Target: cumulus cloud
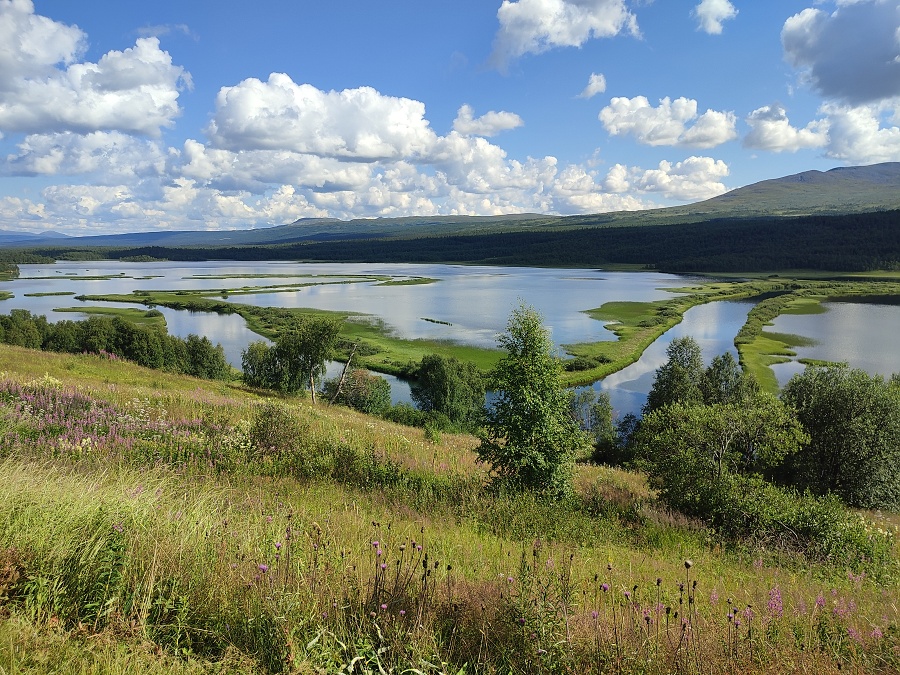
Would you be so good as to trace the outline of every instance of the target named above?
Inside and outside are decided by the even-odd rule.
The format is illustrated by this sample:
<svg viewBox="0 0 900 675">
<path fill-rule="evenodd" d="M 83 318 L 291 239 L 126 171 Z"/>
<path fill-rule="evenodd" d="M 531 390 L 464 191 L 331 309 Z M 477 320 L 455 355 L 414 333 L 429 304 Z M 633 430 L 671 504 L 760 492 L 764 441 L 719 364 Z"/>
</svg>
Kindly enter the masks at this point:
<svg viewBox="0 0 900 675">
<path fill-rule="evenodd" d="M 827 104 L 821 109 L 827 116 L 829 127 L 829 141 L 826 154 L 832 158 L 856 165 L 884 162 L 900 161 L 900 104 L 896 100 L 892 104 L 882 103 L 863 106 L 845 106 L 834 104 Z"/>
<path fill-rule="evenodd" d="M 746 147 L 778 152 L 796 152 L 797 150 L 824 147 L 828 142 L 828 123 L 824 119 L 811 122 L 803 129 L 792 126 L 783 106 L 779 104 L 764 106 L 753 111 L 745 120 L 752 130 L 742 141 Z"/>
<path fill-rule="evenodd" d="M 557 47 L 578 47 L 593 38 L 611 37 L 623 32 L 638 35 L 639 31 L 636 18 L 627 8 L 625 0 L 504 0 L 497 13 L 500 26 L 494 40 L 491 64 L 502 70 L 511 61 L 526 54 L 539 54 Z"/>
<path fill-rule="evenodd" d="M 252 77 L 234 86 L 222 88 L 217 95 L 215 114 L 207 132 L 216 147 L 234 150 L 262 150 L 283 149 L 301 153 L 361 161 L 395 159 L 426 154 L 437 138 L 425 117 L 425 104 L 411 99 L 386 96 L 370 87 L 324 92 L 308 84 L 297 84 L 287 75 L 273 72 L 265 83 Z"/>
<path fill-rule="evenodd" d="M 552 188 L 553 197 L 559 211 L 565 213 L 594 213 L 626 210 L 630 211 L 648 208 L 653 205 L 643 201 L 632 195 L 617 193 L 621 191 L 607 189 L 607 181 L 601 180 L 593 173 L 580 166 L 568 166 L 560 172 Z"/>
<path fill-rule="evenodd" d="M 578 96 L 581 98 L 589 99 L 598 94 L 606 91 L 607 85 L 605 76 L 602 74 L 592 73 L 586 86 Z"/>
<path fill-rule="evenodd" d="M 86 46 L 86 37 L 81 30 L 35 14 L 32 0 L 0 0 L 0 127 L 7 133 L 47 134 L 71 131 L 82 133 L 113 131 L 159 136 L 161 127 L 169 127 L 180 112 L 178 101 L 180 88 L 190 87 L 190 75 L 182 68 L 173 64 L 169 54 L 161 50 L 157 38 L 140 38 L 132 48 L 105 53 L 96 63 L 80 61 Z"/>
<path fill-rule="evenodd" d="M 641 191 L 651 193 L 660 193 L 668 199 L 684 201 L 693 201 L 711 198 L 728 191 L 722 181 L 729 173 L 729 168 L 725 162 L 707 157 L 693 156 L 675 164 L 665 160 L 660 162 L 658 168 L 644 171 L 633 170 L 632 186 Z"/>
<path fill-rule="evenodd" d="M 735 128 L 736 118 L 733 113 L 708 110 L 698 117 L 697 101 L 681 97 L 672 102 L 668 97 L 661 99 L 659 107 L 653 108 L 646 97 L 638 96 L 632 99 L 618 96 L 610 100 L 610 104 L 601 110 L 599 118 L 606 130 L 612 135 L 633 135 L 639 143 L 654 146 L 675 146 L 705 148 L 714 147 L 737 137 Z"/>
<path fill-rule="evenodd" d="M 459 108 L 456 118 L 453 123 L 453 130 L 464 135 L 493 136 L 503 131 L 521 127 L 524 123 L 520 116 L 514 113 L 502 111 L 498 112 L 491 111 L 477 118 L 474 117 L 474 111 L 470 105 L 465 104 Z"/>
<path fill-rule="evenodd" d="M 698 20 L 698 29 L 710 34 L 721 34 L 723 30 L 723 21 L 735 18 L 739 12 L 729 0 L 702 0 L 694 9 L 692 13 Z"/>
<path fill-rule="evenodd" d="M 112 130 L 158 136 L 162 127 L 170 126 L 180 111 L 178 100 L 181 87 L 190 85 L 189 75 L 180 67 L 174 65 L 168 53 L 160 50 L 157 38 L 140 38 L 133 47 L 122 51 L 110 51 L 96 63 L 73 63 L 64 70 L 53 69 L 49 74 L 38 76 L 31 67 L 17 69 L 33 71 L 13 79 L 5 77 L 5 91 L 0 103 L 0 125 L 6 132 L 37 133 L 72 131 L 84 133 L 100 130 Z"/>
<path fill-rule="evenodd" d="M 54 134 L 37 134 L 27 136 L 18 146 L 18 154 L 8 156 L 5 172 L 14 175 L 81 175 L 90 174 L 93 182 L 105 185 L 119 183 L 125 180 L 138 180 L 150 176 L 158 176 L 164 174 L 166 161 L 165 153 L 156 142 L 141 139 L 119 132 L 94 132 L 82 135 L 69 132 Z"/>
<path fill-rule="evenodd" d="M 853 105 L 874 102 L 900 95 L 900 2 L 896 0 L 842 0 L 834 12 L 828 13 L 818 8 L 807 8 L 786 20 L 781 35 L 785 57 L 790 64 L 801 70 L 804 78 L 823 95 Z"/>
<path fill-rule="evenodd" d="M 66 66 L 78 59 L 86 47 L 86 35 L 75 26 L 68 26 L 34 14 L 34 7 L 31 0 L 0 0 L 0 90 L 7 91 L 15 87 L 21 79 L 39 78 L 52 74 L 58 64 Z"/>
</svg>

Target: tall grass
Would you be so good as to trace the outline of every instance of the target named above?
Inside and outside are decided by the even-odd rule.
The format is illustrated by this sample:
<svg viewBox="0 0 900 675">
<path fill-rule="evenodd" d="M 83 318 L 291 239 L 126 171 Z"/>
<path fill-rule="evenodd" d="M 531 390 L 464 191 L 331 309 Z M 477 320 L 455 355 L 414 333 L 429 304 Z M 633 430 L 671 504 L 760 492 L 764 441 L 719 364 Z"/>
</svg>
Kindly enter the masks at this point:
<svg viewBox="0 0 900 675">
<path fill-rule="evenodd" d="M 425 440 L 421 433 L 344 411 L 285 401 L 262 402 L 244 392 L 170 376 L 149 385 L 125 364 L 108 364 L 85 388 L 63 383 L 66 368 L 6 377 L 0 386 L 0 668 L 12 672 L 82 672 L 299 672 L 542 673 L 896 672 L 900 667 L 900 616 L 895 578 L 873 578 L 841 566 L 813 564 L 796 554 L 777 550 L 729 548 L 696 524 L 656 509 L 641 476 L 595 468 L 583 470 L 576 499 L 558 504 L 486 491 L 464 436 L 438 444 Z"/>
</svg>

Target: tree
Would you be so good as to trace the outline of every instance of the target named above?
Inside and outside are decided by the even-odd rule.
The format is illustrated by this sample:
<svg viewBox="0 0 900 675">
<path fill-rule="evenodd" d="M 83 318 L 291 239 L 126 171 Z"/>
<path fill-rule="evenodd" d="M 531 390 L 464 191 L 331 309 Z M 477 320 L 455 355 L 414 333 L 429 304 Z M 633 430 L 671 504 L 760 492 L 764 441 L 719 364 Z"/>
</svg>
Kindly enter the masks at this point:
<svg viewBox="0 0 900 675">
<path fill-rule="evenodd" d="M 243 380 L 247 386 L 260 388 L 277 388 L 277 377 L 275 371 L 275 367 L 273 349 L 265 342 L 260 340 L 251 342 L 246 349 L 242 351 L 242 362 Z"/>
<path fill-rule="evenodd" d="M 326 361 L 331 358 L 339 335 L 340 325 L 338 321 L 325 317 L 304 319 L 276 341 L 275 353 L 281 374 L 284 392 L 296 392 L 303 388 L 305 381 L 308 385 L 314 404 L 316 400 L 316 382 L 324 372 Z"/>
<path fill-rule="evenodd" d="M 656 371 L 654 382 L 643 410 L 644 415 L 670 404 L 681 402 L 689 405 L 701 403 L 703 399 L 700 385 L 704 370 L 701 349 L 698 343 L 691 336 L 673 339 L 666 351 L 669 360 Z"/>
<path fill-rule="evenodd" d="M 302 319 L 280 335 L 273 348 L 260 341 L 253 342 L 242 353 L 242 364 L 245 382 L 250 386 L 270 388 L 287 393 L 295 393 L 308 386 L 314 403 L 316 399 L 316 384 L 324 371 L 326 361 L 331 358 L 339 335 L 340 322 L 326 317 Z"/>
<path fill-rule="evenodd" d="M 194 334 L 189 334 L 185 341 L 189 367 L 187 371 L 189 375 L 209 379 L 227 379 L 231 372 L 231 368 L 226 359 L 221 344 L 214 345 L 206 336 L 200 337 Z"/>
<path fill-rule="evenodd" d="M 570 394 L 570 405 L 571 413 L 580 429 L 587 433 L 593 445 L 592 459 L 599 463 L 611 463 L 616 461 L 618 436 L 614 419 L 614 413 L 609 393 L 605 391 L 599 391 L 589 388 L 584 388 Z"/>
<path fill-rule="evenodd" d="M 373 374 L 366 369 L 353 368 L 346 375 L 345 380 L 335 401 L 343 404 L 367 414 L 380 416 L 387 412 L 391 405 L 391 390 L 390 383 L 384 378 Z M 324 392 L 327 397 L 333 398 L 337 390 L 339 379 L 335 378 L 325 382 Z"/>
<path fill-rule="evenodd" d="M 677 402 L 654 411 L 645 416 L 635 435 L 636 452 L 646 467 L 652 485 L 659 490 L 660 497 L 668 505 L 689 515 L 707 518 L 722 508 L 724 500 L 735 499 L 730 489 L 736 484 L 733 477 L 769 474 L 789 456 L 797 452 L 806 438 L 799 422 L 788 407 L 772 396 L 763 394 L 737 404 L 691 405 Z"/>
<path fill-rule="evenodd" d="M 797 415 L 811 439 L 796 457 L 782 478 L 818 494 L 835 493 L 850 505 L 867 508 L 900 508 L 900 388 L 881 377 L 842 365 L 810 366 L 790 380 L 782 392 L 782 399 L 797 410 Z"/>
<path fill-rule="evenodd" d="M 411 398 L 419 409 L 427 413 L 435 412 L 444 415 L 454 425 L 460 428 L 470 430 L 477 426 L 484 407 L 485 395 L 485 388 L 482 375 L 474 364 L 460 361 L 454 358 L 432 354 L 423 357 L 415 373 L 415 379 L 411 385 Z"/>
<path fill-rule="evenodd" d="M 540 314 L 531 307 L 520 305 L 510 314 L 506 332 L 498 337 L 498 343 L 507 353 L 491 372 L 489 377 L 495 397 L 485 414 L 485 422 L 477 452 L 479 461 L 490 465 L 492 472 L 503 483 L 519 488 L 533 489 L 551 496 L 560 496 L 571 490 L 571 475 L 575 454 L 588 442 L 570 412 L 570 396 L 560 384 L 561 363 L 553 354 L 553 344 Z"/>
<path fill-rule="evenodd" d="M 700 382 L 700 389 L 704 402 L 708 405 L 720 403 L 737 403 L 755 395 L 759 389 L 758 385 L 754 379 L 745 373 L 729 351 L 713 358 L 709 367 L 703 372 Z"/>
</svg>

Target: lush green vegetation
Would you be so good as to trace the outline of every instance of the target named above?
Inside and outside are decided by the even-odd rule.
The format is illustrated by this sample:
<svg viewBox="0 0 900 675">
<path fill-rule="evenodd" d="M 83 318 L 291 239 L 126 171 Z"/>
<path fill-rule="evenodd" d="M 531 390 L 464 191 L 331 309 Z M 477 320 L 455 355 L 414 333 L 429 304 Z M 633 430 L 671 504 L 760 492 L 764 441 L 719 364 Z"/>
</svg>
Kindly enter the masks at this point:
<svg viewBox="0 0 900 675">
<path fill-rule="evenodd" d="M 781 287 L 773 286 L 769 297 L 765 297 L 752 308 L 746 322 L 736 336 L 735 341 L 743 367 L 765 390 L 774 393 L 779 389 L 773 371 L 767 366 L 784 361 L 796 355 L 790 347 L 804 345 L 804 337 L 781 334 L 763 330 L 779 314 L 791 312 L 806 313 L 821 311 L 820 303 L 839 298 L 864 301 L 868 298 L 894 302 L 900 297 L 900 285 L 888 275 L 883 281 L 854 281 L 798 280 L 785 281 Z"/>
<path fill-rule="evenodd" d="M 325 371 L 325 364 L 332 356 L 340 328 L 340 324 L 332 319 L 320 317 L 298 321 L 280 334 L 275 345 L 271 347 L 261 341 L 252 343 L 242 354 L 243 378 L 248 385 L 293 394 L 308 388 L 314 404 L 321 374 Z"/>
<path fill-rule="evenodd" d="M 178 291 L 136 291 L 131 294 L 91 296 L 78 296 L 80 300 L 96 302 L 108 301 L 138 303 L 148 306 L 164 306 L 168 308 L 241 315 L 254 332 L 273 340 L 299 322 L 327 318 L 342 322 L 336 356 L 345 362 L 353 351 L 356 365 L 380 372 L 409 376 L 424 356 L 435 353 L 472 363 L 482 371 L 489 370 L 501 355 L 498 351 L 459 344 L 425 340 L 408 340 L 397 337 L 384 327 L 383 322 L 371 317 L 348 312 L 334 312 L 306 309 L 260 307 L 241 303 L 224 301 L 218 296 L 231 294 L 229 289 L 216 290 Z"/>
<path fill-rule="evenodd" d="M 586 465 L 576 466 L 571 496 L 554 502 L 485 489 L 487 477 L 475 457 L 476 438 L 450 435 L 429 442 L 421 432 L 334 407 L 260 398 L 233 385 L 195 380 L 88 355 L 58 355 L 0 346 L 0 592 L 0 665 L 9 672 L 29 673 L 92 668 L 91 672 L 348 672 L 485 673 L 628 672 L 890 672 L 898 668 L 897 553 L 864 561 L 772 539 L 732 538 L 667 510 L 638 474 Z M 892 524 L 854 515 L 862 542 L 890 544 Z"/>
<path fill-rule="evenodd" d="M 164 319 L 158 310 L 145 310 L 137 316 L 127 310 L 101 310 L 101 314 L 110 313 L 114 316 L 92 316 L 82 321 L 60 321 L 54 324 L 47 321 L 45 316 L 34 316 L 28 310 L 14 309 L 7 315 L 0 315 L 0 343 L 56 352 L 97 354 L 106 359 L 125 359 L 147 367 L 213 379 L 224 379 L 233 376 L 220 345 L 213 345 L 208 338 L 191 334 L 185 340 L 166 333 Z"/>
<path fill-rule="evenodd" d="M 494 399 L 485 411 L 483 429 L 479 435 L 481 441 L 476 451 L 481 462 L 490 465 L 496 484 L 503 488 L 523 489 L 556 498 L 567 495 L 571 489 L 571 475 L 576 455 L 587 442 L 570 413 L 570 398 L 560 383 L 561 365 L 553 352 L 553 343 L 540 315 L 532 308 L 522 305 L 512 311 L 506 330 L 497 340 L 506 353 L 490 374 L 490 387 L 494 393 Z"/>
</svg>

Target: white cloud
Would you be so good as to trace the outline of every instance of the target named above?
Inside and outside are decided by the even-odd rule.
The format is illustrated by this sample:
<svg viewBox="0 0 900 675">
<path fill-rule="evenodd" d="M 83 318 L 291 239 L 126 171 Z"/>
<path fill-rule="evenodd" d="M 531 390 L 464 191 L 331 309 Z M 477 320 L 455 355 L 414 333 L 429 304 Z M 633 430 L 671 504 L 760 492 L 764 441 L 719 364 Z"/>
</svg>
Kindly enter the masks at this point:
<svg viewBox="0 0 900 675">
<path fill-rule="evenodd" d="M 269 150 L 280 149 L 326 157 L 371 161 L 415 156 L 427 153 L 437 138 L 424 116 L 425 108 L 423 103 L 411 99 L 386 96 L 370 87 L 324 92 L 308 84 L 296 84 L 286 74 L 272 73 L 266 83 L 252 77 L 234 86 L 222 88 L 217 96 L 215 115 L 207 131 L 215 146 L 232 150 Z"/>
<path fill-rule="evenodd" d="M 141 139 L 119 132 L 95 132 L 82 135 L 69 132 L 54 134 L 37 134 L 27 136 L 18 146 L 18 154 L 8 156 L 5 172 L 15 175 L 81 175 L 90 174 L 93 182 L 104 185 L 116 184 L 126 180 L 138 180 L 150 176 L 159 176 L 165 172 L 165 156 L 158 143 Z"/>
<path fill-rule="evenodd" d="M 698 29 L 710 34 L 721 34 L 723 30 L 722 22 L 737 17 L 738 11 L 729 0 L 702 0 L 694 9 L 692 13 L 698 20 Z"/>
<path fill-rule="evenodd" d="M 725 162 L 707 157 L 692 156 L 680 162 L 674 163 L 661 161 L 658 168 L 644 171 L 633 170 L 632 186 L 644 192 L 662 194 L 668 199 L 684 201 L 693 201 L 711 198 L 728 191 L 721 180 L 729 174 L 729 168 Z"/>
<path fill-rule="evenodd" d="M 900 103 L 896 100 L 890 104 L 885 103 L 862 106 L 842 106 L 834 104 L 826 104 L 822 109 L 829 122 L 829 142 L 826 155 L 832 158 L 856 165 L 895 161 L 900 161 Z M 884 121 L 891 126 L 883 126 Z"/>
<path fill-rule="evenodd" d="M 799 69 L 806 80 L 825 97 L 841 100 L 852 105 L 874 102 L 900 95 L 900 2 L 896 0 L 845 0 L 837 3 L 839 7 L 830 14 L 818 8 L 808 8 L 788 18 L 783 27 L 781 36 L 785 57 L 790 64 Z"/>
<path fill-rule="evenodd" d="M 660 145 L 706 148 L 711 148 L 736 138 L 737 134 L 735 129 L 736 119 L 734 113 L 709 110 L 697 117 L 697 101 L 681 97 L 672 102 L 668 97 L 661 99 L 659 107 L 653 108 L 646 97 L 638 96 L 632 99 L 617 97 L 611 99 L 610 104 L 601 110 L 599 118 L 606 130 L 612 135 L 633 135 L 639 143 L 654 146 Z"/>
<path fill-rule="evenodd" d="M 453 130 L 464 135 L 493 136 L 503 131 L 513 129 L 521 126 L 525 123 L 517 114 L 503 111 L 497 112 L 491 111 L 475 119 L 471 105 L 465 104 L 459 108 L 456 118 L 453 123 Z"/>
<path fill-rule="evenodd" d="M 745 137 L 743 142 L 746 147 L 778 152 L 796 152 L 797 150 L 824 147 L 828 142 L 828 122 L 824 120 L 810 122 L 805 128 L 800 129 L 792 126 L 783 106 L 777 104 L 769 106 L 764 106 L 753 111 L 745 120 L 751 128 L 750 133 Z"/>
<path fill-rule="evenodd" d="M 594 174 L 579 166 L 568 166 L 560 172 L 552 191 L 557 210 L 563 213 L 593 213 L 629 210 L 640 210 L 653 206 L 631 195 L 623 195 L 606 189 L 605 182 L 598 183 Z"/>
<path fill-rule="evenodd" d="M 821 149 L 824 156 L 850 164 L 858 165 L 894 161 L 900 161 L 900 98 L 871 104 L 854 106 L 830 102 L 822 105 L 818 111 L 819 119 L 810 122 L 803 128 L 797 128 L 791 125 L 782 105 L 765 106 L 754 111 L 746 120 L 752 130 L 744 140 L 744 146 L 776 152 L 788 151 L 792 152 L 802 149 Z"/>
<path fill-rule="evenodd" d="M 121 51 L 110 51 L 96 63 L 74 63 L 63 71 L 57 70 L 44 77 L 21 78 L 11 84 L 0 101 L 0 127 L 9 132 L 32 133 L 49 133 L 63 131 L 86 133 L 101 130 L 112 130 L 158 136 L 162 127 L 170 126 L 180 111 L 178 104 L 179 88 L 189 84 L 189 77 L 181 67 L 173 65 L 169 54 L 159 49 L 157 38 L 142 38 L 131 48 Z"/>
<path fill-rule="evenodd" d="M 633 35 L 639 34 L 636 18 L 627 8 L 626 0 L 504 0 L 497 13 L 500 26 L 495 38 L 491 62 L 494 67 L 504 70 L 509 62 L 526 54 L 538 54 L 557 47 L 578 47 L 593 38 L 611 37 L 625 31 Z"/>
<path fill-rule="evenodd" d="M 592 73 L 586 86 L 578 96 L 580 98 L 588 99 L 598 94 L 606 91 L 607 86 L 606 77 L 602 74 Z"/>
<path fill-rule="evenodd" d="M 58 64 L 68 65 L 74 62 L 83 52 L 86 46 L 86 37 L 78 27 L 68 26 L 34 14 L 34 7 L 31 0 L 0 0 L 0 91 L 10 91 L 22 78 L 39 78 L 52 74 Z"/>
</svg>

